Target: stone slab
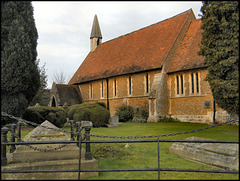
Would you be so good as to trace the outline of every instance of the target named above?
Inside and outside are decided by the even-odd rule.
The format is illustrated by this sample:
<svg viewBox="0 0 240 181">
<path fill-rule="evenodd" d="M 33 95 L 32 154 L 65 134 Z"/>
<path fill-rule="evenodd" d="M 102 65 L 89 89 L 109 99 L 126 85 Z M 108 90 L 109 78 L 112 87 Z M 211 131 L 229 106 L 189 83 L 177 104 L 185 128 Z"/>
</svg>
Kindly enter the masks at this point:
<svg viewBox="0 0 240 181">
<path fill-rule="evenodd" d="M 61 170 L 78 169 L 78 165 L 79 161 L 78 159 L 74 159 L 70 160 L 66 160 L 50 161 L 41 162 L 21 163 L 16 163 L 1 167 L 2 171 L 5 170 Z M 77 180 L 78 178 L 78 172 L 43 172 L 41 173 L 1 173 L 1 179 L 4 180 Z M 88 160 L 82 159 L 81 162 L 81 169 L 98 169 L 98 163 L 96 159 Z M 98 176 L 98 172 L 81 172 L 80 175 L 80 179 L 85 178 L 94 177 Z"/>
<path fill-rule="evenodd" d="M 106 125 L 109 127 L 115 127 L 119 126 L 120 122 L 119 124 L 119 117 L 117 115 L 113 115 L 115 116 L 112 116 L 110 120 L 110 124 Z"/>
<path fill-rule="evenodd" d="M 216 166 L 229 170 L 239 171 L 239 146 L 238 144 L 216 143 L 184 143 L 176 142 L 178 143 L 173 143 L 171 147 L 169 149 L 170 152 L 189 159 L 197 161 Z M 187 138 L 187 140 L 211 140 L 197 137 L 189 137 L 191 138 Z"/>
</svg>

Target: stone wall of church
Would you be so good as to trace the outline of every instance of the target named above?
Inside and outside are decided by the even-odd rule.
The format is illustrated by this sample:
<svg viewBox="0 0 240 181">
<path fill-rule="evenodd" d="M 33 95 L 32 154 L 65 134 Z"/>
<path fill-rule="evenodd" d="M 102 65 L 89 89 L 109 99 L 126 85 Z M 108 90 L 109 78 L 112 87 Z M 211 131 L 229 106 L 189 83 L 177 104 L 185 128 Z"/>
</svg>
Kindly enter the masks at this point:
<svg viewBox="0 0 240 181">
<path fill-rule="evenodd" d="M 168 78 L 168 86 L 170 89 L 170 107 L 169 114 L 173 117 L 177 118 L 185 122 L 197 122 L 208 123 L 213 121 L 213 97 L 211 91 L 210 86 L 208 82 L 204 80 L 207 74 L 206 68 L 201 70 L 195 70 L 183 72 L 178 73 L 170 74 Z M 225 121 L 226 112 L 221 109 L 216 105 L 216 115 L 223 115 L 221 116 L 216 116 L 216 121 L 220 122 Z"/>
<path fill-rule="evenodd" d="M 160 70 L 156 70 L 134 74 L 124 75 L 113 77 L 106 79 L 102 79 L 78 85 L 82 94 L 83 101 L 88 103 L 99 102 L 104 102 L 107 106 L 107 100 L 109 103 L 109 108 L 111 116 L 115 114 L 117 108 L 121 106 L 124 103 L 140 109 L 144 109 L 148 111 L 149 107 L 149 97 L 155 74 L 160 72 Z M 128 82 L 131 80 L 131 83 Z M 108 84 L 108 89 L 107 87 Z M 108 90 L 108 95 L 107 93 Z"/>
<path fill-rule="evenodd" d="M 161 70 L 156 70 L 135 74 L 118 76 L 106 79 L 97 80 L 79 85 L 80 90 L 82 93 L 83 101 L 87 103 L 104 102 L 107 106 L 107 102 L 109 102 L 110 115 L 113 116 L 118 108 L 124 103 L 140 109 L 144 109 L 148 111 L 150 116 L 148 121 L 158 121 L 153 118 L 157 116 L 156 109 L 156 98 L 154 94 L 154 87 L 158 85 L 154 85 L 154 78 L 158 80 L 157 75 L 161 73 Z M 213 98 L 210 87 L 207 81 L 204 80 L 207 74 L 207 69 L 197 69 L 199 70 L 184 71 L 177 73 L 169 74 L 168 77 L 169 99 L 170 103 L 168 115 L 178 119 L 184 122 L 195 122 L 208 123 L 213 121 Z M 226 120 L 227 113 L 221 109 L 216 104 L 216 121 L 221 122 Z M 148 75 L 148 91 L 146 87 L 146 75 Z M 129 80 L 131 80 L 131 95 L 129 91 Z M 131 79 L 128 79 L 130 75 Z"/>
<path fill-rule="evenodd" d="M 169 51 L 167 55 L 164 60 L 162 67 L 162 72 L 160 78 L 160 83 L 156 92 L 156 105 L 155 103 L 156 111 L 155 116 L 152 116 L 152 119 L 157 120 L 159 116 L 164 117 L 162 116 L 167 116 L 170 107 L 169 90 L 167 86 L 168 80 L 168 74 L 167 76 L 168 69 L 171 64 L 171 62 L 173 59 L 177 50 L 181 43 L 190 24 L 194 19 L 195 21 L 195 16 L 192 11 L 191 12 L 186 20 L 183 25 Z"/>
</svg>

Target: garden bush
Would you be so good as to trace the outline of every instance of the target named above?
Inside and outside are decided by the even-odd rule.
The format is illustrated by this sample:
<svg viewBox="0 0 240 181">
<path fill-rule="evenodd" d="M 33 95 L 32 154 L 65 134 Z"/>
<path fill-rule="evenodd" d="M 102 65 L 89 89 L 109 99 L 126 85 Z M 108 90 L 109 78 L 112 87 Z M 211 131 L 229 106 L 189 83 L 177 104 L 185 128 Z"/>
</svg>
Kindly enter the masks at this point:
<svg viewBox="0 0 240 181">
<path fill-rule="evenodd" d="M 134 116 L 131 122 L 138 123 L 146 123 L 148 118 L 148 112 L 145 110 L 144 109 L 140 109 L 140 112 L 137 108 L 137 111 L 135 108 L 134 115 Z"/>
<path fill-rule="evenodd" d="M 66 112 L 64 109 L 60 108 L 52 107 L 41 106 L 39 107 L 28 107 L 28 108 L 23 115 L 23 119 L 39 124 L 43 123 L 46 119 L 47 120 L 53 124 L 58 127 L 63 127 L 63 126 L 66 121 Z"/>
<path fill-rule="evenodd" d="M 144 109 L 134 108 L 132 106 L 124 104 L 121 105 L 121 106 L 117 108 L 115 115 L 117 115 L 119 118 L 119 122 L 127 122 L 142 123 L 147 122 L 148 116 L 148 111 L 144 110 Z"/>
<path fill-rule="evenodd" d="M 96 102 L 96 103 L 105 108 L 106 108 L 106 104 L 103 102 Z"/>
<path fill-rule="evenodd" d="M 79 104 L 71 106 L 67 109 L 67 117 L 74 120 L 74 122 L 81 121 L 90 121 L 93 123 L 93 127 L 102 127 L 107 126 L 107 125 L 109 122 L 110 114 L 108 110 L 98 103 L 90 104 L 82 103 L 84 104 Z"/>
<path fill-rule="evenodd" d="M 131 106 L 125 105 L 127 104 L 122 104 L 122 106 L 118 107 L 115 114 L 116 115 L 119 117 L 119 122 L 124 122 L 131 121 L 133 119 L 134 115 L 134 108 Z"/>
</svg>

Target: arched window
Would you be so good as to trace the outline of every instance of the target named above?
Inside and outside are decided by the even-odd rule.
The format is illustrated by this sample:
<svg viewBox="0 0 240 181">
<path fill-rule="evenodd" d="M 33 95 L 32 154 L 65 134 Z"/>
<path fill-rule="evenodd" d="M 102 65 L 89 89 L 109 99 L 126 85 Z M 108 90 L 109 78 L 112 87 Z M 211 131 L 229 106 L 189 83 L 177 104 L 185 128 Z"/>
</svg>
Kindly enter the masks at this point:
<svg viewBox="0 0 240 181">
<path fill-rule="evenodd" d="M 179 76 L 177 74 L 176 79 L 176 83 L 177 85 L 176 84 L 177 88 L 177 94 L 179 94 Z"/>
<path fill-rule="evenodd" d="M 198 94 L 200 92 L 199 77 L 199 73 L 197 72 L 195 73 L 191 73 L 191 93 L 194 94 Z"/>
<path fill-rule="evenodd" d="M 199 82 L 198 73 L 196 73 L 196 92 L 199 93 Z"/>
<path fill-rule="evenodd" d="M 180 75 L 176 75 L 176 91 L 177 95 L 183 95 L 184 93 L 184 83 L 183 76 L 181 73 Z"/>
<path fill-rule="evenodd" d="M 148 73 L 146 73 L 146 93 L 150 92 L 149 91 L 149 85 L 148 80 L 149 82 L 148 77 Z"/>
<path fill-rule="evenodd" d="M 101 89 L 101 97 L 104 97 L 104 85 L 102 80 Z"/>
<path fill-rule="evenodd" d="M 92 82 L 89 86 L 90 91 L 89 89 L 90 93 L 89 91 L 90 94 L 89 95 L 91 100 L 93 97 L 92 86 Z"/>
<path fill-rule="evenodd" d="M 192 93 L 194 93 L 194 76 L 192 72 L 191 76 L 191 80 L 192 88 Z"/>
<path fill-rule="evenodd" d="M 181 94 L 183 94 L 183 78 L 182 74 L 180 75 L 181 81 Z"/>
<path fill-rule="evenodd" d="M 132 93 L 132 89 L 131 91 L 132 88 L 131 81 L 131 76 L 129 76 L 129 95 L 133 94 Z"/>
<path fill-rule="evenodd" d="M 114 96 L 118 95 L 117 94 L 117 86 L 116 79 L 114 79 Z"/>
</svg>

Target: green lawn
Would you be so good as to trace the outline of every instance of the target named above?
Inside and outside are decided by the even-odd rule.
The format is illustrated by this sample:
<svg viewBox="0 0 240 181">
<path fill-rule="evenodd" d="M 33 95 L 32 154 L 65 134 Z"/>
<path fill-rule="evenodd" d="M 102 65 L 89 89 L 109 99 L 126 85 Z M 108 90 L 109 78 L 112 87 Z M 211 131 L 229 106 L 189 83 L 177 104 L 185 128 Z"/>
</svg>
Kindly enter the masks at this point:
<svg viewBox="0 0 240 181">
<path fill-rule="evenodd" d="M 125 148 L 126 143 L 91 143 L 91 150 L 93 155 L 98 161 L 98 165 L 100 169 L 138 168 L 158 168 L 157 158 L 158 159 L 157 143 L 128 143 L 129 147 Z M 122 123 L 119 127 L 105 128 L 91 128 L 91 134 L 97 135 L 116 136 L 142 136 L 159 135 L 193 130 L 209 126 L 206 124 L 182 123 L 176 122 L 171 122 L 167 123 Z M 192 161 L 171 153 L 169 152 L 169 148 L 173 143 L 160 143 L 160 168 L 167 168 L 190 169 L 213 170 L 220 170 L 220 168 Z M 173 136 L 163 137 L 159 139 L 185 139 L 194 136 L 218 140 L 239 141 L 239 135 L 238 126 L 228 126 L 221 126 L 197 132 Z M 202 173 L 194 172 L 172 172 L 168 171 L 160 173 L 160 179 L 178 180 L 235 180 L 239 178 L 239 174 Z M 136 171 L 132 172 L 101 172 L 98 177 L 90 178 L 88 180 L 117 180 L 115 179 L 128 180 L 136 179 L 139 180 L 149 180 L 158 179 L 158 173 L 146 171 L 139 172 Z M 110 140 L 107 138 L 91 137 L 91 140 Z M 70 127 L 64 129 L 70 131 Z M 26 136 L 27 131 L 22 134 Z M 152 140 L 156 138 L 148 138 Z"/>
<path fill-rule="evenodd" d="M 157 143 L 128 143 L 129 147 L 125 148 L 125 143 L 97 143 L 91 145 L 93 155 L 98 161 L 100 169 L 116 168 L 157 168 L 158 166 L 157 160 L 158 156 L 157 147 Z M 209 126 L 206 124 L 182 123 L 175 122 L 173 123 L 122 123 L 119 127 L 107 128 L 93 128 L 90 134 L 116 136 L 142 136 L 159 135 L 193 130 Z M 169 152 L 169 148 L 173 143 L 160 143 L 160 168 L 194 169 L 211 170 L 220 168 L 188 160 L 179 156 Z M 159 139 L 184 139 L 193 136 L 218 140 L 231 140 L 238 141 L 239 137 L 238 126 L 221 126 L 209 129 L 203 131 L 175 136 L 163 137 Z M 210 179 L 238 179 L 239 175 L 237 174 L 227 174 L 184 172 L 161 172 L 160 179 L 185 179 L 197 179 L 201 180 L 205 179 L 209 180 Z M 91 178 L 100 180 L 103 179 L 142 179 L 146 180 L 151 179 L 158 179 L 158 172 L 141 171 L 143 172 L 103 172 L 99 173 L 99 177 Z M 91 140 L 105 140 L 107 139 L 94 137 Z"/>
</svg>

